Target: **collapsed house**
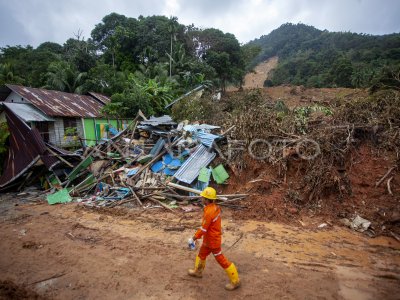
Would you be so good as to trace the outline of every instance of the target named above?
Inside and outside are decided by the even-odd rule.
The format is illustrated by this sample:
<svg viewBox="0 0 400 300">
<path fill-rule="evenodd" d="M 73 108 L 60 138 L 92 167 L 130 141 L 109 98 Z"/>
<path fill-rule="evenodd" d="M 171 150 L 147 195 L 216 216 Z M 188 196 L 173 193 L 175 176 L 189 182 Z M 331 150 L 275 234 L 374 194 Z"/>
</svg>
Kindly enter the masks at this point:
<svg viewBox="0 0 400 300">
<path fill-rule="evenodd" d="M 111 101 L 107 96 L 92 92 L 87 95 L 82 95 L 50 90 L 8 84 L 0 88 L 0 99 L 3 109 L 0 119 L 4 121 L 5 117 L 4 107 L 8 108 L 28 125 L 29 127 L 37 129 L 44 142 L 63 148 L 73 148 L 83 145 L 94 145 L 103 138 L 109 138 L 111 134 L 123 129 L 127 126 L 130 121 L 129 119 L 106 118 L 101 110 L 107 103 Z"/>
<path fill-rule="evenodd" d="M 3 175 L 0 179 L 0 190 L 21 186 L 34 181 L 37 177 L 44 176 L 43 166 L 49 171 L 54 172 L 49 176 L 45 175 L 47 182 L 59 182 L 58 177 L 65 177 L 64 166 L 72 167 L 80 160 L 80 156 L 61 149 L 63 148 L 72 149 L 93 145 L 104 138 L 108 138 L 122 129 L 127 127 L 129 120 L 111 119 L 104 117 L 101 110 L 110 100 L 107 96 L 91 92 L 87 95 L 81 95 L 8 84 L 0 88 L 0 120 L 7 121 L 10 133 L 9 152 L 6 158 Z M 46 157 L 51 157 L 59 163 L 46 163 Z"/>
<path fill-rule="evenodd" d="M 8 107 L 6 105 L 4 109 L 10 133 L 9 146 L 7 157 L 6 157 L 2 176 L 0 178 L 0 190 L 4 190 L 15 187 L 19 190 L 25 185 L 29 185 L 40 178 L 40 176 L 46 177 L 49 182 L 53 182 L 53 177 L 57 177 L 57 174 L 62 175 L 63 167 L 74 167 L 74 163 L 79 163 L 80 156 L 63 150 L 44 142 L 42 137 L 37 129 L 30 127 Z"/>
<path fill-rule="evenodd" d="M 199 193 L 213 181 L 216 184 L 224 184 L 229 176 L 222 164 L 210 166 L 217 156 L 216 145 L 226 138 L 220 127 L 206 124 L 191 124 L 187 121 L 177 124 L 168 116 L 146 118 L 140 111 L 134 120 L 117 120 L 114 128 L 113 120 L 101 119 L 101 108 L 109 98 L 96 94 L 83 96 L 51 91 L 7 85 L 8 95 L 6 90 L 2 89 L 3 113 L 10 127 L 10 147 L 3 175 L 0 179 L 0 189 L 15 188 L 19 190 L 36 182 L 45 190 L 46 198 L 49 204 L 68 202 L 74 198 L 78 201 L 91 206 L 112 206 L 133 202 L 140 206 L 146 201 L 169 209 L 178 203 L 192 202 L 199 199 Z M 55 146 L 66 146 L 54 132 L 66 130 L 66 124 L 76 129 L 82 147 L 71 153 Z M 226 200 L 230 198 L 243 199 L 246 195 L 222 195 L 219 200 Z M 102 129 L 107 133 L 103 136 Z"/>
<path fill-rule="evenodd" d="M 128 128 L 112 138 L 86 150 L 81 163 L 68 174 L 67 181 L 61 184 L 59 191 L 47 197 L 49 204 L 69 202 L 74 196 L 78 202 L 91 206 L 111 207 L 129 202 L 141 207 L 147 202 L 152 206 L 161 206 L 167 209 L 175 208 L 177 204 L 186 205 L 195 202 L 200 198 L 199 194 L 203 189 L 211 184 L 224 184 L 229 176 L 222 163 L 211 166 L 218 154 L 215 148 L 217 143 L 225 139 L 224 134 L 211 133 L 222 128 L 205 124 L 190 124 L 186 121 L 179 124 L 175 123 L 169 116 L 153 117 L 139 121 L 139 114 Z M 235 201 L 243 198 L 247 195 L 238 195 L 220 195 L 219 199 L 223 201 Z"/>
</svg>

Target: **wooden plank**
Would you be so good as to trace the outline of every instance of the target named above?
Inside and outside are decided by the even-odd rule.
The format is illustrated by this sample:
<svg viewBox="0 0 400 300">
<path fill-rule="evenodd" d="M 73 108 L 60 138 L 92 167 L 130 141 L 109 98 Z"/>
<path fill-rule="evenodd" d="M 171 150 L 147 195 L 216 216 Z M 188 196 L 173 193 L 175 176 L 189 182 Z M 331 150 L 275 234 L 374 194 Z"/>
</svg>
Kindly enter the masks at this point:
<svg viewBox="0 0 400 300">
<path fill-rule="evenodd" d="M 175 183 L 169 182 L 167 185 L 171 187 L 175 188 L 189 192 L 197 194 L 199 194 L 202 192 L 200 191 L 195 189 L 180 185 Z"/>
<path fill-rule="evenodd" d="M 72 168 L 74 168 L 74 166 L 70 163 L 67 161 L 62 157 L 55 152 L 51 149 L 48 147 L 47 149 L 51 154 L 55 156 L 67 165 Z"/>
<path fill-rule="evenodd" d="M 162 202 L 152 197 L 149 197 L 148 199 L 160 205 L 170 211 L 174 214 L 178 214 L 176 212 L 171 209 L 171 208 Z"/>
<path fill-rule="evenodd" d="M 139 198 L 130 186 L 129 188 L 133 196 L 139 204 L 140 206 L 144 206 L 143 205 Z"/>
</svg>

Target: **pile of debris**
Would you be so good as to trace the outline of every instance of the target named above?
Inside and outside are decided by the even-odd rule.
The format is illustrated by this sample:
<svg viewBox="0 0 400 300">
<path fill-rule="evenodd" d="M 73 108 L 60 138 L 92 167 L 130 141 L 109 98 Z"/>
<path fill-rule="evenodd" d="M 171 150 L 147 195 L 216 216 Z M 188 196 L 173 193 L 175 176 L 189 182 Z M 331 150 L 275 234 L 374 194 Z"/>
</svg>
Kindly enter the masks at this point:
<svg viewBox="0 0 400 300">
<path fill-rule="evenodd" d="M 93 147 L 81 150 L 82 160 L 79 164 L 67 172 L 65 180 L 51 183 L 55 193 L 46 195 L 49 204 L 70 202 L 74 199 L 87 206 L 106 207 L 113 207 L 127 203 L 141 207 L 163 207 L 170 210 L 179 206 L 186 211 L 194 209 L 193 203 L 199 202 L 201 191 L 213 181 L 217 184 L 225 184 L 229 176 L 222 163 L 213 167 L 209 166 L 219 154 L 215 150 L 216 145 L 223 142 L 226 138 L 226 133 L 215 134 L 221 127 L 204 124 L 191 124 L 187 121 L 177 124 L 168 116 L 145 118 L 143 114 L 139 114 L 124 131 L 118 132 L 110 139 L 105 139 Z M 242 194 L 232 194 L 230 195 L 219 195 L 220 204 L 239 209 L 244 207 L 231 203 L 243 199 L 248 195 Z"/>
</svg>

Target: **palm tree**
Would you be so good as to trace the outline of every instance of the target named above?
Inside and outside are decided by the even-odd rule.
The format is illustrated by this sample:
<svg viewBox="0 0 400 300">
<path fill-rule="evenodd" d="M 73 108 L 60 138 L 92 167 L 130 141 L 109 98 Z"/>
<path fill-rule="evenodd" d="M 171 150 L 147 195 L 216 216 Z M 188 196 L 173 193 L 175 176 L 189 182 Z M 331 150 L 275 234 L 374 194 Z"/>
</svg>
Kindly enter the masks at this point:
<svg viewBox="0 0 400 300">
<path fill-rule="evenodd" d="M 169 76 L 171 79 L 172 75 L 172 68 L 173 44 L 173 40 L 176 40 L 176 32 L 178 24 L 177 19 L 177 17 L 170 17 L 168 27 L 168 31 L 170 34 L 170 51 L 169 55 L 167 52 L 167 54 L 169 57 Z"/>
<path fill-rule="evenodd" d="M 58 90 L 65 92 L 83 94 L 83 86 L 85 82 L 87 76 L 87 72 L 80 72 L 76 70 L 73 66 L 65 62 L 56 62 L 49 65 L 47 76 L 47 84 L 45 88 Z"/>
<path fill-rule="evenodd" d="M 0 64 L 0 85 L 2 85 L 8 83 L 22 84 L 24 80 L 20 77 L 14 74 L 14 70 L 12 65 L 9 63 L 3 63 L 5 64 Z"/>
</svg>

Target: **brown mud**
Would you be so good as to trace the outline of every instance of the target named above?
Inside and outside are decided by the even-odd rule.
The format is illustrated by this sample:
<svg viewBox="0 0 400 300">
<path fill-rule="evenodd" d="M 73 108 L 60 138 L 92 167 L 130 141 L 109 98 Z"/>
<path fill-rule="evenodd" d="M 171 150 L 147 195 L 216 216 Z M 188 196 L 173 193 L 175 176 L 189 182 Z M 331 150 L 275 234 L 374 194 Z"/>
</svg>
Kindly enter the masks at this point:
<svg viewBox="0 0 400 300">
<path fill-rule="evenodd" d="M 400 291 L 400 243 L 389 237 L 368 238 L 364 235 L 333 224 L 323 228 L 318 228 L 319 223 L 315 218 L 303 219 L 303 226 L 295 221 L 290 225 L 234 218 L 229 209 L 223 209 L 223 224 L 224 232 L 223 249 L 227 257 L 238 266 L 242 282 L 241 288 L 231 293 L 223 289 L 228 277 L 210 256 L 202 280 L 186 276 L 187 269 L 193 266 L 195 253 L 187 249 L 186 242 L 199 224 L 201 212 L 188 213 L 177 216 L 158 209 L 136 210 L 123 208 L 106 210 L 85 208 L 75 203 L 51 206 L 47 204 L 22 204 L 16 199 L 7 199 L 3 194 L 1 204 L 0 229 L 0 266 L 1 296 L 5 299 L 24 299 L 25 296 L 7 297 L 3 290 L 14 290 L 15 294 L 29 295 L 27 299 L 134 299 L 220 299 L 228 297 L 236 299 L 396 299 Z"/>
</svg>

